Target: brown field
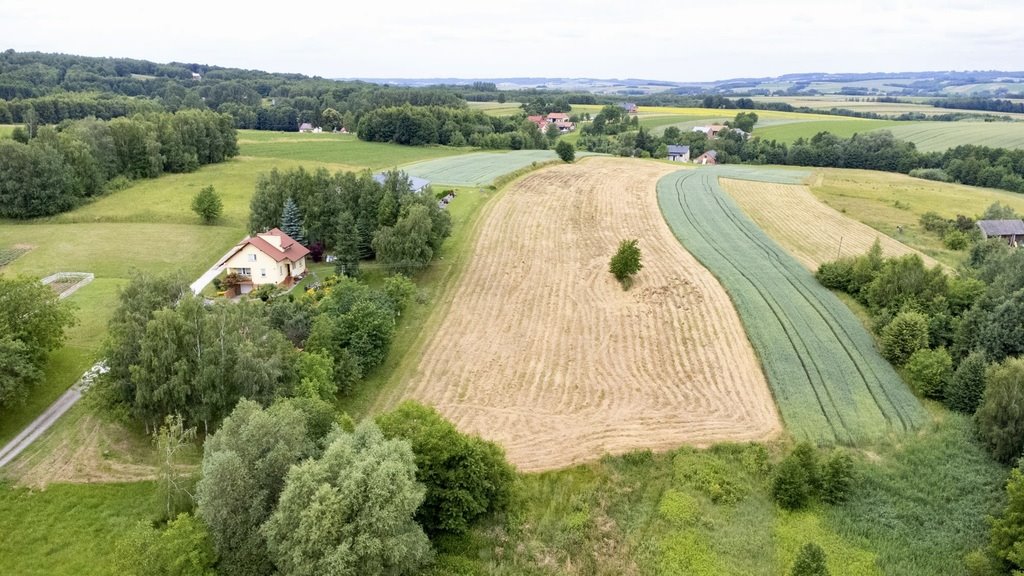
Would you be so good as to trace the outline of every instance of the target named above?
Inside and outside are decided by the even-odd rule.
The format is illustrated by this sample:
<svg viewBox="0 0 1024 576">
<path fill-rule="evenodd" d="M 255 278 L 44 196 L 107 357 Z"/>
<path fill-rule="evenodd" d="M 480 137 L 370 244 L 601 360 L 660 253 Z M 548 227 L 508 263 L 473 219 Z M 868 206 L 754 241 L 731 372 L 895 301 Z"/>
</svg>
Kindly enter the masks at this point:
<svg viewBox="0 0 1024 576">
<path fill-rule="evenodd" d="M 865 224 L 848 217 L 818 200 L 805 185 L 780 184 L 721 178 L 720 185 L 762 229 L 808 269 L 816 270 L 821 263 L 834 260 L 841 256 L 854 256 L 863 254 L 869 250 L 876 239 L 880 241 L 885 256 L 898 256 L 911 253 L 918 253 L 929 267 L 936 265 L 937 261 Z"/>
<path fill-rule="evenodd" d="M 499 442 L 520 471 L 551 469 L 643 448 L 668 449 L 683 444 L 704 445 L 718 441 L 765 440 L 781 431 L 778 414 L 762 371 L 730 300 L 715 278 L 684 250 L 662 219 L 655 193 L 656 180 L 677 168 L 663 164 L 622 159 L 592 158 L 577 164 L 553 167 L 530 174 L 509 187 L 483 214 L 472 258 L 438 314 L 445 314 L 424 349 L 421 361 L 399 395 L 432 404 L 465 431 Z M 630 290 L 624 291 L 607 270 L 608 260 L 621 239 L 638 237 L 645 264 Z"/>
</svg>

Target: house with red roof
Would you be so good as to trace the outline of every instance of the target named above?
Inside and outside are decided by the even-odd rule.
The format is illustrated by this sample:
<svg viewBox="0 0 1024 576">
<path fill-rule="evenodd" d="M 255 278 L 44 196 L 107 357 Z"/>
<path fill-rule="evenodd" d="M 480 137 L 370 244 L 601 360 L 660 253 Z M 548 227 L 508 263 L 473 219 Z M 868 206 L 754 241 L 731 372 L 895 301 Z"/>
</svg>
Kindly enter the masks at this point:
<svg viewBox="0 0 1024 576">
<path fill-rule="evenodd" d="M 245 294 L 262 285 L 289 286 L 304 275 L 306 268 L 305 258 L 311 251 L 276 227 L 268 231 L 247 237 L 238 244 L 218 263 L 218 267 L 226 268 L 228 275 L 235 274 L 241 279 L 236 289 L 238 294 Z"/>
</svg>

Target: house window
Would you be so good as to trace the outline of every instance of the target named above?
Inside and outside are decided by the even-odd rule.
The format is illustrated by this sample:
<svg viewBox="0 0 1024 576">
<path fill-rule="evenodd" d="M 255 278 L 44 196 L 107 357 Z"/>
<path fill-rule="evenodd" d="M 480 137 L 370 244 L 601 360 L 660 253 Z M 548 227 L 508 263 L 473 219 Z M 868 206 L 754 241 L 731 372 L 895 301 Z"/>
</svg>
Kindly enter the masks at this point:
<svg viewBox="0 0 1024 576">
<path fill-rule="evenodd" d="M 238 270 L 238 274 L 245 276 L 251 276 L 251 268 L 239 268 Z"/>
<path fill-rule="evenodd" d="M 257 255 L 254 253 L 246 255 L 249 262 L 256 262 L 257 258 Z"/>
<path fill-rule="evenodd" d="M 262 278 L 266 278 L 267 275 L 266 270 L 265 268 L 261 268 L 261 276 Z"/>
</svg>

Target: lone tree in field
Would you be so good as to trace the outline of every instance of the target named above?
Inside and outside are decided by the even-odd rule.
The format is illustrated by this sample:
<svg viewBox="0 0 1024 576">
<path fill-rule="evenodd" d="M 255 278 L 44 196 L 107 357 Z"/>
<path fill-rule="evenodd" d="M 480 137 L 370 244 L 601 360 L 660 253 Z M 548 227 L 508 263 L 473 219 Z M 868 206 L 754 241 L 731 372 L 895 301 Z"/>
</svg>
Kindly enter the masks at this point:
<svg viewBox="0 0 1024 576">
<path fill-rule="evenodd" d="M 220 218 L 223 208 L 222 202 L 219 196 L 216 192 L 213 186 L 207 186 L 200 190 L 193 198 L 191 208 L 201 219 L 204 224 L 213 224 Z"/>
<path fill-rule="evenodd" d="M 293 198 L 289 197 L 285 202 L 282 215 L 281 230 L 287 235 L 300 244 L 305 244 L 305 240 L 302 234 L 302 230 L 303 216 L 298 206 L 295 202 Z"/>
<path fill-rule="evenodd" d="M 569 141 L 561 140 L 555 145 L 555 151 L 561 160 L 567 163 L 572 163 L 575 159 L 575 147 Z"/>
<path fill-rule="evenodd" d="M 641 255 L 638 245 L 638 239 L 622 240 L 615 255 L 611 258 L 610 265 L 610 271 L 618 281 L 628 288 L 634 275 L 642 269 Z"/>
</svg>

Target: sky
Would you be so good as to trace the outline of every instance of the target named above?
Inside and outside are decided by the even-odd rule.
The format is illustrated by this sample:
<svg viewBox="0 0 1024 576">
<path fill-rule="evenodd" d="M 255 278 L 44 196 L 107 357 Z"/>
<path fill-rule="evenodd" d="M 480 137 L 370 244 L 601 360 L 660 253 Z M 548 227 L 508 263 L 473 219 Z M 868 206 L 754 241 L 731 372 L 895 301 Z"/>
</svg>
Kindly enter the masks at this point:
<svg viewBox="0 0 1024 576">
<path fill-rule="evenodd" d="M 950 70 L 1024 70 L 1024 3 L 1019 0 L 772 0 L 611 1 L 473 0 L 335 0 L 331 2 L 228 2 L 223 0 L 156 2 L 113 0 L 0 0 L 0 49 L 136 58 L 162 62 L 176 61 L 341 78 L 524 77 L 640 78 L 676 81 L 705 81 L 806 72 L 884 72 Z"/>
</svg>

